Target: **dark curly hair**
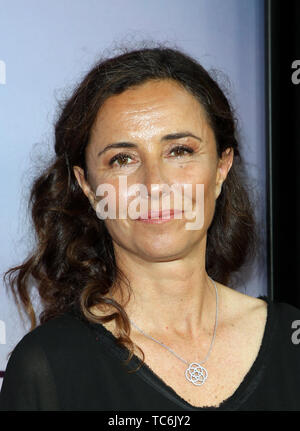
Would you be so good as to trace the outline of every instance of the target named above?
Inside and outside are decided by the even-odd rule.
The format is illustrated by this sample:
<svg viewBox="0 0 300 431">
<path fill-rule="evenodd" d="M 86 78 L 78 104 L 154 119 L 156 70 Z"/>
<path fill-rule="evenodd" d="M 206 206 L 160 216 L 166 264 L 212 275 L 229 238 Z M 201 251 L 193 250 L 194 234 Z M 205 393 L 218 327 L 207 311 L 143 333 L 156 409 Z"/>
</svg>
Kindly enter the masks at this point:
<svg viewBox="0 0 300 431">
<path fill-rule="evenodd" d="M 8 270 L 4 275 L 4 281 L 12 291 L 19 309 L 20 302 L 31 321 L 31 332 L 37 325 L 36 316 L 29 292 L 30 284 L 34 278 L 43 309 L 39 316 L 40 325 L 76 306 L 83 318 L 94 323 L 104 323 L 115 319 L 120 336 L 116 339 L 118 344 L 129 348 L 128 362 L 133 357 L 135 345 L 130 338 L 130 322 L 124 308 L 117 302 L 104 296 L 122 280 L 130 290 L 130 283 L 116 264 L 112 240 L 103 220 L 99 219 L 79 185 L 72 170 L 72 166 L 81 166 L 87 178 L 85 150 L 89 141 L 90 133 L 100 107 L 107 98 L 150 80 L 172 79 L 193 95 L 205 109 L 209 123 L 215 135 L 218 157 L 226 149 L 231 147 L 234 151 L 234 161 L 217 200 L 213 219 L 207 233 L 206 268 L 208 275 L 218 282 L 227 285 L 233 274 L 254 257 L 258 242 L 254 206 L 247 188 L 245 169 L 238 149 L 237 122 L 231 105 L 217 81 L 196 61 L 181 50 L 163 46 L 126 50 L 113 57 L 102 59 L 89 71 L 67 100 L 63 102 L 55 127 L 55 155 L 43 172 L 35 177 L 30 192 L 29 207 L 36 236 L 36 247 L 23 263 Z M 97 317 L 88 310 L 96 303 L 115 308 L 115 312 L 103 317 Z"/>
</svg>

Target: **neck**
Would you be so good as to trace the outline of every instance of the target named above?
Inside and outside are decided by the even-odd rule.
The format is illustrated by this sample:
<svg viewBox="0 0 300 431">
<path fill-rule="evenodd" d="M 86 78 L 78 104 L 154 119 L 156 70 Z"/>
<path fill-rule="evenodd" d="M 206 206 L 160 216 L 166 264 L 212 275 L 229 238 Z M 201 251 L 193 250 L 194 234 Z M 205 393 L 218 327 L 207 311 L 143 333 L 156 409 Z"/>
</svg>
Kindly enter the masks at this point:
<svg viewBox="0 0 300 431">
<path fill-rule="evenodd" d="M 216 292 L 213 284 L 206 272 L 203 259 L 199 264 L 199 253 L 194 257 L 164 262 L 146 262 L 126 253 L 120 258 L 118 264 L 123 272 L 130 281 L 131 295 L 128 302 L 124 302 L 118 292 L 125 291 L 121 283 L 111 296 L 123 306 L 131 321 L 147 334 L 153 336 L 162 336 L 166 338 L 185 338 L 190 341 L 199 339 L 199 332 L 211 333 L 214 324 L 216 309 Z M 133 326 L 132 332 L 140 332 Z"/>
</svg>

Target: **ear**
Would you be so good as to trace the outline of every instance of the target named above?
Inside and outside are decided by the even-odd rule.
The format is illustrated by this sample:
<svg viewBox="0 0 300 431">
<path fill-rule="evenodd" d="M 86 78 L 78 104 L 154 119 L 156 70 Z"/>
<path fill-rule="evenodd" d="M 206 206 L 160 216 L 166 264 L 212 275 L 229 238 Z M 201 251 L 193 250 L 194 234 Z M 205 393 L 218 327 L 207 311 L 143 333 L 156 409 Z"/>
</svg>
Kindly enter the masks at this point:
<svg viewBox="0 0 300 431">
<path fill-rule="evenodd" d="M 231 167 L 233 162 L 234 151 L 232 147 L 230 147 L 223 151 L 222 156 L 219 160 L 218 162 L 216 180 L 216 184 L 215 193 L 216 199 L 217 199 L 221 192 L 223 182 L 224 182 Z"/>
<path fill-rule="evenodd" d="M 96 201 L 95 195 L 89 183 L 86 181 L 83 169 L 81 167 L 77 166 L 73 166 L 73 171 L 78 183 L 82 190 L 89 200 L 93 208 L 95 209 Z"/>
</svg>

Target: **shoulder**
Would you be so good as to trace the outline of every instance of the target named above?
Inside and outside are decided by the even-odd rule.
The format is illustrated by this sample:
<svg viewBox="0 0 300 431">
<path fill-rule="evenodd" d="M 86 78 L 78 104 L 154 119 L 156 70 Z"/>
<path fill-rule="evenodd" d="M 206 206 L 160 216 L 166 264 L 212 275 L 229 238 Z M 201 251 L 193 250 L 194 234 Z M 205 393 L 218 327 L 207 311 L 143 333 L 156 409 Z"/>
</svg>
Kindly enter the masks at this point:
<svg viewBox="0 0 300 431">
<path fill-rule="evenodd" d="M 278 315 L 280 319 L 286 320 L 293 319 L 300 319 L 300 308 L 297 307 L 288 303 L 275 301 L 270 301 L 274 309 Z"/>
<path fill-rule="evenodd" d="M 31 331 L 26 334 L 21 341 L 25 341 L 35 343 L 43 343 L 41 344 L 49 343 L 55 339 L 57 343 L 61 340 L 66 339 L 66 335 L 71 336 L 78 335 L 79 337 L 82 332 L 86 332 L 86 324 L 79 318 L 72 313 L 66 313 L 68 312 L 58 315 L 50 319 L 46 322 L 39 325 Z"/>
<path fill-rule="evenodd" d="M 14 348 L 11 354 L 8 365 L 17 364 L 22 364 L 39 363 L 48 361 L 52 358 L 59 359 L 59 357 L 69 351 L 70 353 L 75 350 L 78 350 L 78 346 L 82 346 L 82 342 L 88 342 L 91 332 L 88 328 L 87 324 L 74 315 L 69 313 L 64 313 L 49 320 L 33 329 L 21 338 Z"/>
<path fill-rule="evenodd" d="M 264 296 L 259 298 L 249 296 L 218 283 L 221 298 L 223 298 L 221 305 L 223 305 L 223 314 L 226 324 L 238 326 L 241 334 L 249 336 L 251 332 L 259 339 L 265 338 L 276 350 L 286 354 L 290 351 L 299 361 L 300 353 L 300 309 L 294 306 L 284 302 L 273 301 Z"/>
<path fill-rule="evenodd" d="M 265 326 L 267 320 L 268 310 L 268 303 L 267 298 L 263 299 L 247 295 L 231 288 L 220 283 L 217 283 L 220 299 L 220 306 L 225 322 L 237 323 L 241 326 L 244 322 L 249 328 L 251 322 L 257 326 Z"/>
<path fill-rule="evenodd" d="M 217 283 L 221 298 L 225 316 L 229 319 L 231 318 L 236 319 L 251 318 L 258 319 L 261 321 L 266 321 L 269 313 L 273 317 L 283 325 L 291 328 L 292 323 L 300 319 L 300 309 L 294 306 L 284 302 L 272 301 L 267 296 L 256 297 L 250 296 L 235 290 L 227 286 Z"/>
<path fill-rule="evenodd" d="M 66 315 L 62 315 L 52 319 L 29 332 L 17 343 L 10 355 L 6 368 L 2 384 L 0 400 L 0 410 L 37 410 L 44 409 L 57 410 L 56 380 L 55 376 L 59 375 L 56 370 L 56 364 L 65 378 L 66 368 L 66 361 L 63 361 L 63 357 L 70 358 L 70 355 L 66 355 L 66 349 L 69 349 L 67 340 L 69 335 L 72 340 L 72 334 L 77 333 L 80 326 L 75 319 Z M 62 353 L 62 359 L 59 358 Z"/>
</svg>

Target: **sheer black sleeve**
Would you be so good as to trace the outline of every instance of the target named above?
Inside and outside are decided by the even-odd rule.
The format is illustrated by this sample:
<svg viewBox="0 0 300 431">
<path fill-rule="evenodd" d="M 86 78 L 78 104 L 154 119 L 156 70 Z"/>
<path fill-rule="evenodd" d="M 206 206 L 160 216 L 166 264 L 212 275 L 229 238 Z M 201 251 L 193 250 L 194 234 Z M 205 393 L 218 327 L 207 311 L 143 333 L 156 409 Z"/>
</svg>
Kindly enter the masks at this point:
<svg viewBox="0 0 300 431">
<path fill-rule="evenodd" d="M 46 356 L 44 351 L 40 344 L 36 342 L 35 338 L 30 332 L 19 342 L 13 351 L 8 361 L 2 385 L 0 396 L 0 411 L 13 411 L 58 410 L 58 403 L 55 385 L 51 370 Z"/>
</svg>

